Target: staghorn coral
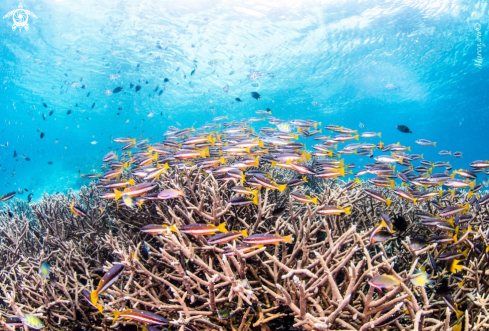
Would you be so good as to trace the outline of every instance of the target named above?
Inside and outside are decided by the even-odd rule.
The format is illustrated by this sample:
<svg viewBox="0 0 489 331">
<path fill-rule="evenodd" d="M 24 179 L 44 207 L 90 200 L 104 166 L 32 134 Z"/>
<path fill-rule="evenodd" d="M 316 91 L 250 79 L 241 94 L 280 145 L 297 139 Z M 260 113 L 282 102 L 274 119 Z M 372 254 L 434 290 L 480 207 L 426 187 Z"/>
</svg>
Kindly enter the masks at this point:
<svg viewBox="0 0 489 331">
<path fill-rule="evenodd" d="M 428 201 L 418 206 L 396 198 L 387 190 L 383 193 L 396 201 L 390 207 L 369 198 L 363 192 L 364 182 L 350 190 L 342 190 L 343 181 L 314 179 L 300 189 L 318 195 L 320 203 L 352 207 L 350 216 L 325 216 L 318 214 L 318 207 L 293 201 L 286 193 L 262 189 L 256 206 L 232 207 L 228 202 L 232 195 L 229 184 L 218 183 L 214 177 L 194 167 L 181 172 L 169 171 L 157 182 L 159 188 L 185 188 L 187 198 L 148 201 L 139 208 L 117 207 L 115 202 L 101 201 L 94 183 L 77 194 L 48 196 L 30 207 L 18 201 L 5 208 L 0 214 L 0 229 L 2 233 L 0 285 L 3 302 L 0 313 L 11 317 L 16 309 L 25 314 L 36 314 L 51 330 L 120 328 L 138 322 L 123 320 L 113 321 L 111 311 L 132 308 L 150 311 L 165 317 L 181 330 L 268 330 L 273 329 L 322 330 L 357 330 L 380 329 L 411 330 L 448 330 L 463 321 L 465 329 L 483 329 L 488 326 L 486 265 L 485 254 L 486 209 L 480 207 L 469 223 L 478 226 L 478 235 L 473 238 L 474 244 L 461 271 L 465 279 L 462 285 L 447 269 L 432 276 L 439 286 L 445 280 L 456 305 L 463 313 L 459 316 L 451 311 L 433 288 L 414 287 L 409 280 L 418 266 L 426 261 L 428 252 L 438 255 L 450 249 L 447 245 L 433 244 L 416 251 L 411 248 L 409 239 L 441 233 L 419 223 L 415 210 L 433 208 Z M 210 223 L 217 225 L 223 222 L 232 230 L 248 229 L 250 234 L 261 233 L 293 234 L 294 243 L 268 246 L 243 254 L 234 248 L 235 256 L 221 255 L 226 246 L 209 246 L 204 237 L 189 236 L 179 232 L 153 236 L 141 233 L 140 228 L 148 224 L 174 224 L 177 228 L 194 223 Z M 93 291 L 107 267 L 121 262 L 125 268 L 122 278 L 101 297 L 105 307 L 103 316 L 84 299 L 81 290 Z M 380 222 L 379 212 L 394 215 L 403 214 L 408 222 L 408 229 L 395 234 L 394 238 L 384 244 L 370 245 L 369 238 L 376 224 Z M 377 294 L 367 281 L 380 274 L 388 274 L 407 280 L 384 294 Z M 446 205 L 465 202 L 468 198 L 466 192 L 436 198 L 436 205 Z M 88 211 L 87 217 L 78 217 L 70 212 L 70 203 L 74 200 Z M 38 273 L 42 261 L 51 263 L 51 275 L 44 281 Z M 285 181 L 293 176 L 290 171 L 271 169 L 274 178 Z M 287 211 L 277 218 L 272 215 L 274 208 L 287 205 Z"/>
</svg>

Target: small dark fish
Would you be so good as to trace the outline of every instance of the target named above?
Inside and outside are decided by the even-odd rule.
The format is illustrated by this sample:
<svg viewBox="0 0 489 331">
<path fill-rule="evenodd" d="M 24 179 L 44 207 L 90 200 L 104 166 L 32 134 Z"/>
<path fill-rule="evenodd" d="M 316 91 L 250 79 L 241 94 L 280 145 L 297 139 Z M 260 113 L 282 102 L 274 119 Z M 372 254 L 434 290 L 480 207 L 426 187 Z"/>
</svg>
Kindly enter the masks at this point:
<svg viewBox="0 0 489 331">
<path fill-rule="evenodd" d="M 26 161 L 30 161 L 31 159 L 28 157 L 25 158 Z"/>
<path fill-rule="evenodd" d="M 54 112 L 53 110 L 49 112 L 49 116 L 52 116 Z"/>
<path fill-rule="evenodd" d="M 148 80 L 147 82 L 146 80 L 146 84 L 149 84 Z"/>
<path fill-rule="evenodd" d="M 46 109 L 47 108 L 47 104 L 45 103 L 43 103 L 43 105 Z"/>
<path fill-rule="evenodd" d="M 156 46 L 158 49 L 162 49 L 161 45 L 158 43 L 157 42 Z"/>
<path fill-rule="evenodd" d="M 227 309 L 223 309 L 218 311 L 218 315 L 219 319 L 224 320 L 226 320 L 230 318 L 230 311 Z"/>
<path fill-rule="evenodd" d="M 46 121 L 46 115 L 44 114 L 42 116 L 44 121 L 45 119 Z"/>
<path fill-rule="evenodd" d="M 87 97 L 89 97 L 91 93 L 92 92 L 88 92 L 87 95 Z"/>
<path fill-rule="evenodd" d="M 412 133 L 412 132 L 407 126 L 403 125 L 397 125 L 397 129 L 402 132 L 405 133 Z"/>
<path fill-rule="evenodd" d="M 14 159 L 17 155 L 16 151 L 14 150 L 13 158 L 14 156 Z"/>
<path fill-rule="evenodd" d="M 164 81 L 165 83 L 170 81 L 169 80 L 168 78 L 164 78 Z"/>
<path fill-rule="evenodd" d="M 401 232 L 406 230 L 408 226 L 408 224 L 404 217 L 397 215 L 394 219 L 393 217 L 392 223 L 395 229 Z"/>
<path fill-rule="evenodd" d="M 140 66 L 139 62 L 137 65 L 137 68 L 141 67 Z"/>
<path fill-rule="evenodd" d="M 52 161 L 48 161 L 47 164 L 52 165 L 54 163 Z"/>
<path fill-rule="evenodd" d="M 257 100 L 260 99 L 260 94 L 256 92 L 251 92 L 251 96 Z"/>
<path fill-rule="evenodd" d="M 140 89 L 141 91 L 141 86 L 137 85 L 135 88 L 135 90 L 137 93 Z"/>
<path fill-rule="evenodd" d="M 27 200 L 29 204 L 32 200 L 33 198 L 33 193 L 30 193 L 28 196 Z"/>
<path fill-rule="evenodd" d="M 158 91 L 159 87 L 159 85 L 157 85 L 153 91 L 156 92 Z"/>
<path fill-rule="evenodd" d="M 117 93 L 121 92 L 123 89 L 123 87 L 121 86 L 117 87 L 113 90 L 114 95 L 116 93 Z"/>
<path fill-rule="evenodd" d="M 81 87 L 82 89 L 86 89 L 87 85 L 85 84 L 84 83 Z"/>
<path fill-rule="evenodd" d="M 78 104 L 76 102 L 75 107 L 78 107 Z"/>
<path fill-rule="evenodd" d="M 282 215 L 283 215 L 286 210 L 286 207 L 277 207 L 279 208 L 275 208 L 272 212 L 272 216 L 277 217 L 281 216 Z"/>
<path fill-rule="evenodd" d="M 95 103 L 93 103 L 91 108 L 93 109 L 95 107 Z"/>
<path fill-rule="evenodd" d="M 190 74 L 192 76 L 193 76 L 196 70 L 197 69 L 193 69 Z"/>
<path fill-rule="evenodd" d="M 134 84 L 132 83 L 130 83 L 130 88 L 133 88 L 134 86 Z"/>
<path fill-rule="evenodd" d="M 42 132 L 41 132 L 40 136 L 41 140 L 43 138 L 45 134 Z"/>
<path fill-rule="evenodd" d="M 416 238 L 411 240 L 411 245 L 410 245 L 413 250 L 418 250 L 422 249 L 428 245 L 429 244 L 428 241 L 425 240 L 421 238 Z"/>
<path fill-rule="evenodd" d="M 239 98 L 235 98 L 235 99 L 237 102 L 241 102 L 243 101 Z"/>
<path fill-rule="evenodd" d="M 163 91 L 164 90 L 159 90 L 161 91 L 157 94 L 160 96 L 162 95 Z"/>
<path fill-rule="evenodd" d="M 67 111 L 67 115 L 69 115 L 73 112 L 70 110 L 69 110 Z"/>
</svg>

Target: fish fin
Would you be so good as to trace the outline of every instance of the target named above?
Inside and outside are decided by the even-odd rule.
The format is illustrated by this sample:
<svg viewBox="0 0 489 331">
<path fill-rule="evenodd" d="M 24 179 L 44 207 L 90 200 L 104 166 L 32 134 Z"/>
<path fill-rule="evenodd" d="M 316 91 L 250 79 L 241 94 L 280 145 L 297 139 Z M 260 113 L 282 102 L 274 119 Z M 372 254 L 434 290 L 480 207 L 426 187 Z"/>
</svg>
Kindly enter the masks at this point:
<svg viewBox="0 0 489 331">
<path fill-rule="evenodd" d="M 222 223 L 217 227 L 218 231 L 225 233 L 228 233 L 228 230 L 226 228 L 226 223 L 224 222 Z"/>
<path fill-rule="evenodd" d="M 282 185 L 278 185 L 278 189 L 280 193 L 281 192 L 286 189 L 287 185 L 288 184 L 284 184 Z"/>
<path fill-rule="evenodd" d="M 392 202 L 392 200 L 388 199 L 386 199 L 386 203 L 388 207 L 389 207 Z"/>
<path fill-rule="evenodd" d="M 240 232 L 241 233 L 243 237 L 248 237 L 248 229 L 246 229 Z"/>
<path fill-rule="evenodd" d="M 291 234 L 282 238 L 284 239 L 286 243 L 292 244 L 293 242 L 293 235 Z"/>
<path fill-rule="evenodd" d="M 351 215 L 351 207 L 348 207 L 343 209 L 345 214 Z"/>
</svg>

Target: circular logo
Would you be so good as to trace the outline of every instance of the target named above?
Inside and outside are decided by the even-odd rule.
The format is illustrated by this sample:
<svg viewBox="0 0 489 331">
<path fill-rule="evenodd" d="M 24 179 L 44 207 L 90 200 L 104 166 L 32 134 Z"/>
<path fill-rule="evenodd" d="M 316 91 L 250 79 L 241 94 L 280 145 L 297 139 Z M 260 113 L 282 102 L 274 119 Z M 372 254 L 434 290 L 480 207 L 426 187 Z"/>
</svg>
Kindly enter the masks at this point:
<svg viewBox="0 0 489 331">
<path fill-rule="evenodd" d="M 480 31 L 481 29 L 481 24 L 480 23 L 476 23 L 474 24 L 474 28 L 476 31 Z"/>
</svg>

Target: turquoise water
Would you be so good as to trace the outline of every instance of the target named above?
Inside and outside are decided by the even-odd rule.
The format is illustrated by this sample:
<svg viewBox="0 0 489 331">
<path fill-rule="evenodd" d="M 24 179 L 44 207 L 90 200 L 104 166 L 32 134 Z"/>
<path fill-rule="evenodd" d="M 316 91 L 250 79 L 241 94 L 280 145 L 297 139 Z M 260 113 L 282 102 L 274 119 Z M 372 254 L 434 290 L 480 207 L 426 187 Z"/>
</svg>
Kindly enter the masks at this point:
<svg viewBox="0 0 489 331">
<path fill-rule="evenodd" d="M 39 18 L 29 17 L 29 30 L 12 31 L 13 17 L 0 20 L 0 104 L 1 110 L 0 195 L 19 189 L 29 191 L 16 196 L 25 200 L 31 191 L 37 200 L 43 193 L 64 192 L 88 184 L 89 180 L 80 178 L 80 173 L 100 172 L 101 159 L 109 151 L 121 147 L 111 139 L 125 136 L 150 138 L 151 142 L 161 141 L 163 132 L 171 125 L 181 128 L 204 125 L 217 116 L 228 116 L 230 121 L 256 116 L 255 111 L 270 108 L 274 116 L 284 120 L 311 119 L 327 124 L 337 124 L 361 131 L 382 132 L 382 137 L 368 142 L 402 143 L 431 161 L 448 160 L 456 168 L 466 168 L 474 160 L 489 159 L 488 133 L 489 75 L 486 62 L 489 57 L 486 45 L 489 16 L 487 2 L 473 1 L 180 1 L 84 1 L 23 1 L 23 6 Z M 5 0 L 0 3 L 2 16 L 18 8 L 18 1 Z M 462 151 L 462 159 L 438 155 L 439 150 Z M 437 147 L 422 147 L 413 142 L 418 139 L 437 141 Z M 414 134 L 404 134 L 395 129 L 398 124 L 408 125 Z M 347 162 L 371 162 L 354 155 L 345 157 Z M 112 90 L 122 85 L 123 91 L 107 96 L 102 91 Z M 257 80 L 249 80 L 248 75 L 255 70 L 262 74 Z M 262 97 L 257 101 L 249 94 L 254 90 Z M 142 86 L 138 93 L 131 84 Z M 478 175 L 478 182 L 486 177 Z"/>
</svg>

